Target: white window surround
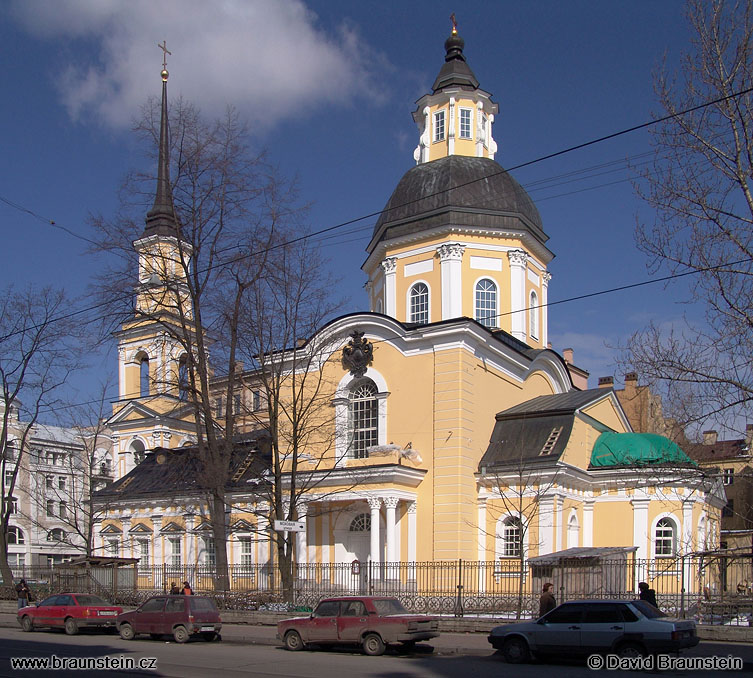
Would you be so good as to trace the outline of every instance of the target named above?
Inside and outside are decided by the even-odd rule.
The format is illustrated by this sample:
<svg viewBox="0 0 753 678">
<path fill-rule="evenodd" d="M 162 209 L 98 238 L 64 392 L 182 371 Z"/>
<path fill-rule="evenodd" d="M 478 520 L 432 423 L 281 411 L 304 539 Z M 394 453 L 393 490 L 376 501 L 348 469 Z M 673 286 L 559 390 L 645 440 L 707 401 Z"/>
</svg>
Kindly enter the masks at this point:
<svg viewBox="0 0 753 678">
<path fill-rule="evenodd" d="M 534 339 L 538 339 L 540 334 L 539 330 L 540 324 L 539 320 L 540 308 L 540 304 L 537 293 L 532 290 L 529 295 L 529 335 Z"/>
<path fill-rule="evenodd" d="M 520 559 L 520 555 L 505 555 L 506 535 L 505 531 L 508 521 L 514 521 L 521 522 L 519 517 L 509 513 L 506 513 L 499 516 L 496 523 L 495 530 L 495 560 L 512 560 L 516 561 Z M 522 542 L 523 556 L 527 558 L 528 554 L 528 530 L 521 524 L 522 534 Z"/>
<path fill-rule="evenodd" d="M 577 515 L 577 514 L 573 508 L 568 519 L 567 530 L 567 548 L 577 547 L 580 546 L 580 526 Z"/>
<path fill-rule="evenodd" d="M 460 107 L 458 115 L 459 119 L 459 139 L 472 139 L 473 133 L 473 109 L 470 108 Z M 464 113 L 467 114 L 467 120 L 464 121 Z"/>
<path fill-rule="evenodd" d="M 656 516 L 652 522 L 649 535 L 651 544 L 651 558 L 672 558 L 677 555 L 679 548 L 680 521 L 676 516 L 670 513 L 663 513 Z M 658 523 L 663 520 L 667 520 L 671 524 L 672 530 L 672 553 L 657 555 L 656 543 Z"/>
<path fill-rule="evenodd" d="M 347 372 L 340 381 L 332 402 L 335 408 L 335 466 L 340 467 L 345 466 L 348 459 L 349 409 L 349 398 L 350 388 L 353 382 L 362 380 Z M 384 446 L 387 442 L 387 402 L 389 394 L 386 381 L 382 374 L 370 366 L 362 377 L 373 381 L 377 388 L 378 412 L 378 444 Z"/>
<path fill-rule="evenodd" d="M 422 279 L 420 279 L 412 282 L 406 293 L 406 312 L 405 316 L 407 322 L 420 322 L 415 320 L 414 321 L 412 310 L 412 292 L 417 286 L 422 284 L 426 286 L 427 291 L 426 316 L 426 323 L 431 322 L 431 310 L 432 296 L 431 287 L 428 282 Z"/>
<path fill-rule="evenodd" d="M 500 285 L 494 278 L 488 275 L 484 275 L 476 279 L 472 287 L 473 293 L 473 318 L 488 327 L 500 328 Z M 477 286 L 483 281 L 490 281 L 494 286 L 494 302 L 493 317 L 489 319 L 489 325 L 479 318 L 477 299 Z"/>
<path fill-rule="evenodd" d="M 446 137 L 446 111 L 442 109 L 434 112 L 432 118 L 433 123 L 432 140 L 435 143 L 444 141 Z"/>
</svg>

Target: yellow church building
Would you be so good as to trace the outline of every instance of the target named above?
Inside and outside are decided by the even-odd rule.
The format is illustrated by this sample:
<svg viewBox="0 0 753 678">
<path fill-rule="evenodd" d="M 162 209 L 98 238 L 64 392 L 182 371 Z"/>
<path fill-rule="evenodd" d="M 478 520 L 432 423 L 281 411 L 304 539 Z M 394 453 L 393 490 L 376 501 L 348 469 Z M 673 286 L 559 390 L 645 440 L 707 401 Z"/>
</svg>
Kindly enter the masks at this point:
<svg viewBox="0 0 753 678">
<path fill-rule="evenodd" d="M 497 163 L 493 129 L 498 106 L 480 86 L 465 58 L 463 41 L 455 30 L 445 43 L 445 59 L 431 91 L 419 100 L 413 116 L 419 131 L 413 166 L 399 181 L 374 228 L 364 264 L 369 310 L 336 318 L 290 352 L 323 351 L 311 367 L 332 390 L 324 429 L 333 444 L 308 448 L 300 472 L 310 487 L 296 511 L 305 528 L 297 536 L 295 558 L 300 565 L 351 563 L 409 563 L 454 560 L 508 562 L 579 548 L 628 548 L 640 559 L 670 559 L 705 549 L 718 541 L 720 512 L 726 501 L 720 485 L 703 478 L 682 451 L 665 439 L 633 432 L 613 389 L 587 389 L 584 373 L 549 347 L 547 309 L 552 255 L 537 207 L 520 184 Z M 101 492 L 100 548 L 109 554 L 141 558 L 145 565 L 213 563 L 215 549 L 202 518 L 202 501 L 177 472 L 196 434 L 180 384 L 184 350 L 154 323 L 135 320 L 118 332 L 120 397 L 110 420 L 117 481 Z M 230 500 L 228 553 L 231 566 L 271 563 L 271 526 L 258 524 L 265 509 L 246 478 L 241 455 L 234 481 L 227 487 Z M 166 251 L 190 258 L 175 234 L 166 159 L 162 157 L 157 195 L 142 238 L 136 242 L 143 285 L 171 273 L 157 268 Z M 243 399 L 253 398 L 254 372 L 242 374 Z M 163 85 L 163 129 L 167 119 L 165 75 Z M 258 444 L 261 434 L 250 432 L 248 445 Z"/>
</svg>

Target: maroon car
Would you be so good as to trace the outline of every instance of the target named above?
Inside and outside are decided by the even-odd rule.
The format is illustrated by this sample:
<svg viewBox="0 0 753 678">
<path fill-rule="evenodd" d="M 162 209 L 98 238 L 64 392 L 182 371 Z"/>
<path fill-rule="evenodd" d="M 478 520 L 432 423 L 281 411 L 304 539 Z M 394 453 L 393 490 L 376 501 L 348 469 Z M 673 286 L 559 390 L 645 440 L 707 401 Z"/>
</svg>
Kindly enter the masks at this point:
<svg viewBox="0 0 753 678">
<path fill-rule="evenodd" d="M 154 640 L 170 633 L 177 643 L 184 643 L 192 636 L 199 635 L 209 642 L 218 639 L 222 624 L 218 609 L 213 598 L 200 596 L 164 595 L 151 598 L 134 611 L 120 614 L 116 621 L 121 638 L 131 641 L 137 634 L 149 634 Z"/>
<path fill-rule="evenodd" d="M 29 632 L 39 627 L 63 628 L 67 634 L 72 635 L 77 634 L 80 628 L 91 627 L 115 627 L 116 618 L 122 611 L 121 607 L 111 605 L 96 595 L 79 593 L 67 593 L 50 596 L 37 604 L 18 609 L 17 618 L 23 630 Z"/>
<path fill-rule="evenodd" d="M 384 653 L 387 644 L 398 642 L 406 646 L 413 646 L 417 641 L 426 640 L 439 636 L 439 618 L 422 615 L 410 614 L 396 598 L 367 596 L 330 598 L 322 600 L 310 616 L 288 619 L 278 622 L 277 635 L 289 651 L 301 650 L 308 644 L 324 645 L 359 644 L 367 655 L 380 655 Z"/>
</svg>

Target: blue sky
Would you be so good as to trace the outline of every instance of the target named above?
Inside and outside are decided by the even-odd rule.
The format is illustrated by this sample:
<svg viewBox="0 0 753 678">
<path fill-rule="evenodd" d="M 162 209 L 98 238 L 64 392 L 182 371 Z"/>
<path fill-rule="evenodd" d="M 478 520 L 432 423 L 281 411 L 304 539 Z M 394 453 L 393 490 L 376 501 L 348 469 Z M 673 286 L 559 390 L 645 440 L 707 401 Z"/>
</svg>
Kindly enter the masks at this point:
<svg viewBox="0 0 753 678">
<path fill-rule="evenodd" d="M 443 61 L 450 14 L 455 11 L 469 64 L 485 90 L 500 104 L 493 131 L 499 148 L 496 159 L 506 169 L 646 121 L 656 112 L 652 74 L 665 60 L 671 69 L 690 42 L 681 2 L 588 0 L 512 2 L 419 0 L 409 2 L 325 0 L 229 0 L 223 4 L 198 0 L 13 0 L 0 6 L 0 42 L 3 46 L 1 129 L 0 196 L 86 238 L 89 213 L 115 214 L 118 187 L 126 170 L 143 162 L 128 127 L 147 97 L 160 94 L 161 53 L 156 43 L 167 40 L 170 96 L 184 95 L 211 116 L 233 103 L 249 121 L 256 142 L 286 175 L 298 178 L 302 201 L 313 203 L 310 220 L 313 231 L 381 210 L 402 175 L 413 165 L 412 155 L 418 136 L 411 115 L 416 100 L 428 91 Z M 634 194 L 626 159 L 638 165 L 650 149 L 647 132 L 638 132 L 512 172 L 537 202 L 553 253 L 550 302 L 649 279 L 644 258 L 634 247 L 633 233 L 637 219 L 650 219 L 650 213 Z M 553 349 L 575 348 L 575 363 L 591 372 L 590 386 L 601 376 L 617 374 L 611 348 L 651 320 L 669 325 L 682 317 L 684 288 L 656 285 L 551 307 L 548 318 Z M 83 294 L 97 263 L 84 254 L 84 242 L 0 201 L 4 282 L 65 285 L 73 295 Z M 347 228 L 326 243 L 326 253 L 336 261 L 351 299 L 348 311 L 366 308 L 361 267 L 374 219 Z M 113 351 L 91 359 L 92 371 L 77 380 L 71 399 L 92 398 L 95 382 L 117 376 Z"/>
</svg>

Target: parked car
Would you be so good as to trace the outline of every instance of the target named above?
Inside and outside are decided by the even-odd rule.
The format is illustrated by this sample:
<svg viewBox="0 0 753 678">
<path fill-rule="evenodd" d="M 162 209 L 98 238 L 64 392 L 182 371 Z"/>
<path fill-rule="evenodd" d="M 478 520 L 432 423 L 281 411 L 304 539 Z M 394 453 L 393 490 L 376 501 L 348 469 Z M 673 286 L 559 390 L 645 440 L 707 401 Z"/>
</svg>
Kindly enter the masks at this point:
<svg viewBox="0 0 753 678">
<path fill-rule="evenodd" d="M 487 639 L 494 648 L 500 650 L 509 663 L 527 662 L 533 655 L 584 656 L 592 654 L 614 653 L 624 657 L 645 655 L 650 653 L 673 652 L 698 645 L 695 621 L 668 618 L 664 613 L 644 601 L 606 600 L 567 601 L 535 621 L 504 625 L 493 628 Z"/>
<path fill-rule="evenodd" d="M 396 598 L 363 596 L 357 597 L 350 596 L 323 599 L 309 616 L 281 620 L 277 626 L 277 636 L 289 651 L 302 650 L 307 644 L 328 645 L 351 644 L 360 645 L 367 655 L 382 655 L 388 644 L 398 642 L 410 647 L 418 641 L 426 640 L 439 636 L 438 618 L 424 615 L 410 614 Z"/>
<path fill-rule="evenodd" d="M 123 611 L 121 607 L 111 605 L 96 595 L 80 593 L 64 593 L 50 596 L 38 603 L 19 609 L 17 614 L 17 618 L 23 630 L 29 632 L 36 628 L 42 627 L 63 628 L 67 634 L 72 635 L 78 633 L 79 629 L 95 627 L 102 628 L 109 627 L 114 628 L 116 618 Z"/>
<path fill-rule="evenodd" d="M 132 640 L 137 634 L 149 634 L 154 640 L 170 633 L 177 643 L 184 643 L 192 636 L 200 636 L 209 642 L 218 639 L 222 624 L 219 612 L 215 602 L 212 598 L 202 596 L 162 595 L 150 598 L 134 611 L 121 614 L 117 617 L 116 624 L 121 637 L 126 640 Z"/>
</svg>

